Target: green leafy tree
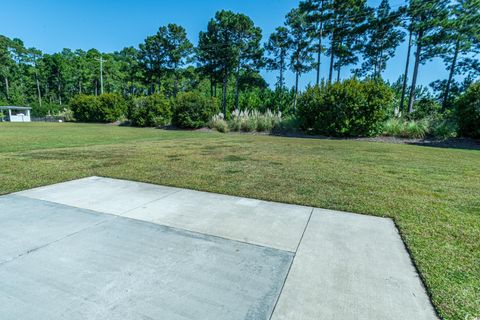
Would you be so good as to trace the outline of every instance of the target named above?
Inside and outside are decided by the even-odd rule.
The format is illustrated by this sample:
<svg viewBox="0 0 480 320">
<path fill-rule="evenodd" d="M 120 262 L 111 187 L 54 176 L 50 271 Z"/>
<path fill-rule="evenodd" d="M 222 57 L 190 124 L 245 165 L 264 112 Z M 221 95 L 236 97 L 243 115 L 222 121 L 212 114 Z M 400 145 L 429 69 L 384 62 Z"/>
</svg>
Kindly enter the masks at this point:
<svg viewBox="0 0 480 320">
<path fill-rule="evenodd" d="M 204 69 L 211 73 L 211 78 L 220 78 L 222 82 L 222 110 L 225 115 L 227 112 L 226 104 L 227 102 L 227 87 L 230 76 L 235 73 L 236 77 L 236 88 L 238 88 L 238 78 L 240 69 L 245 68 L 256 70 L 260 65 L 262 51 L 260 47 L 261 31 L 258 27 L 255 27 L 252 20 L 248 17 L 244 15 L 222 10 L 217 12 L 215 16 L 208 24 L 206 32 L 200 32 L 198 49 L 199 61 L 204 64 Z M 236 96 L 238 96 L 238 90 L 236 90 Z"/>
<path fill-rule="evenodd" d="M 457 0 L 451 7 L 451 13 L 449 17 L 445 22 L 442 29 L 444 41 L 441 56 L 447 66 L 449 71 L 449 75 L 445 85 L 442 101 L 442 109 L 445 110 L 449 104 L 449 99 L 452 83 L 454 76 L 461 72 L 466 73 L 476 70 L 474 66 L 478 62 L 474 55 L 480 53 L 480 0 Z"/>
<path fill-rule="evenodd" d="M 191 55 L 193 51 L 193 44 L 188 40 L 186 31 L 183 27 L 176 24 L 168 24 L 168 25 L 160 28 L 158 35 L 161 41 L 162 52 L 165 52 L 165 56 L 164 67 L 167 72 L 172 75 L 174 79 L 173 96 L 176 97 L 178 90 L 179 73 L 180 69 L 187 64 L 190 60 Z"/>
<path fill-rule="evenodd" d="M 358 62 L 358 55 L 362 50 L 363 45 L 366 41 L 366 32 L 369 27 L 367 21 L 367 17 L 371 14 L 371 10 L 367 5 L 365 0 L 334 0 L 335 30 L 332 36 L 331 58 L 335 56 L 336 61 L 331 60 L 331 67 L 329 77 L 331 83 L 333 69 L 337 70 L 337 81 L 340 81 L 341 68 Z"/>
<path fill-rule="evenodd" d="M 268 70 L 278 70 L 279 72 L 278 80 L 276 86 L 279 88 L 285 88 L 284 74 L 287 68 L 287 60 L 289 52 L 291 48 L 291 38 L 290 40 L 288 29 L 284 27 L 277 27 L 274 33 L 271 34 L 266 44 L 265 45 L 265 49 L 267 53 L 266 61 L 266 65 Z"/>
<path fill-rule="evenodd" d="M 415 43 L 416 47 L 414 67 L 408 105 L 408 113 L 413 112 L 417 80 L 418 78 L 419 65 L 424 63 L 436 57 L 441 53 L 440 46 L 445 40 L 442 32 L 442 28 L 448 16 L 448 2 L 441 0 L 410 0 L 410 4 L 407 12 L 411 19 L 411 29 L 415 36 Z"/>
<path fill-rule="evenodd" d="M 323 39 L 326 33 L 325 30 L 325 26 L 330 18 L 329 10 L 332 4 L 332 0 L 306 0 L 300 2 L 300 7 L 301 11 L 306 13 L 306 21 L 310 24 L 309 33 L 310 39 L 318 41 L 314 49 L 317 55 L 316 68 L 316 85 L 320 85 L 321 60 L 321 56 L 325 49 L 322 44 Z"/>
<path fill-rule="evenodd" d="M 376 10 L 375 14 L 369 15 L 367 33 L 368 41 L 364 46 L 362 50 L 364 63 L 363 61 L 361 68 L 361 73 L 368 74 L 374 78 L 380 78 L 382 73 L 386 68 L 387 61 L 394 56 L 396 49 L 404 39 L 405 33 L 398 28 L 401 26 L 402 20 L 401 11 L 391 11 L 388 0 L 382 0 L 379 6 Z"/>
<path fill-rule="evenodd" d="M 286 15 L 286 25 L 289 31 L 291 40 L 291 45 L 290 68 L 295 74 L 295 93 L 294 110 L 296 107 L 299 88 L 299 79 L 301 75 L 313 69 L 314 67 L 314 59 L 312 56 L 313 48 L 308 36 L 309 28 L 306 18 L 306 14 L 299 9 L 293 9 Z"/>
</svg>

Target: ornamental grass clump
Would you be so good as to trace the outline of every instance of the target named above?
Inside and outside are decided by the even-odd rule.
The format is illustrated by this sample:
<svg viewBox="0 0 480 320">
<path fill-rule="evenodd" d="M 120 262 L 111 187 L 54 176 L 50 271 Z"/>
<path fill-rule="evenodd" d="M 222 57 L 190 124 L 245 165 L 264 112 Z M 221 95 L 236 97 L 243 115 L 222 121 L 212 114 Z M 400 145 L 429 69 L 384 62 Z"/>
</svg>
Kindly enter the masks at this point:
<svg viewBox="0 0 480 320">
<path fill-rule="evenodd" d="M 275 126 L 281 121 L 282 117 L 281 112 L 274 113 L 268 109 L 265 113 L 261 113 L 256 110 L 248 111 L 244 111 L 234 110 L 231 115 L 231 119 L 228 123 L 230 130 L 234 131 L 255 132 L 268 132 L 272 131 Z"/>
<path fill-rule="evenodd" d="M 228 124 L 225 119 L 223 113 L 219 113 L 218 115 L 214 115 L 210 121 L 209 123 L 209 127 L 218 131 L 224 133 L 228 132 L 229 130 Z"/>
</svg>

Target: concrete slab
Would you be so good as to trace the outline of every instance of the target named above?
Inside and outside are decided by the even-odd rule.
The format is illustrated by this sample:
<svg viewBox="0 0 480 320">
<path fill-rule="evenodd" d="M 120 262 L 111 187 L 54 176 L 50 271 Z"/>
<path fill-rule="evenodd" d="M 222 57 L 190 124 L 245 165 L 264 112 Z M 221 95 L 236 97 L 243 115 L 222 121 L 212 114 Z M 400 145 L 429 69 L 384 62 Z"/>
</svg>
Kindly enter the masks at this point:
<svg viewBox="0 0 480 320">
<path fill-rule="evenodd" d="M 368 320 L 384 319 L 395 320 L 414 319 L 418 320 L 437 319 L 428 297 L 405 249 L 402 241 L 392 221 L 388 219 L 315 209 L 296 255 L 283 290 L 271 319 L 276 320 L 294 319 L 311 320 L 317 319 Z"/>
<path fill-rule="evenodd" d="M 36 199 L 44 200 L 81 208 L 88 209 L 111 214 L 119 214 L 150 202 L 180 191 L 181 189 L 160 186 L 144 183 L 113 179 L 98 177 L 87 177 L 89 178 L 80 179 L 23 191 L 16 194 Z"/>
<path fill-rule="evenodd" d="M 96 177 L 92 177 L 19 192 L 18 195 L 114 214 L 197 232 L 270 247 L 293 252 L 297 248 L 311 212 L 312 208 L 209 193 L 114 179 Z"/>
<path fill-rule="evenodd" d="M 222 195 L 188 190 L 183 190 L 127 212 L 121 215 L 129 217 L 183 229 L 222 237 L 294 252 L 297 247 L 310 215 L 312 208 Z"/>
<path fill-rule="evenodd" d="M 170 228 L 150 223 L 118 217 L 89 227 L 68 236 L 52 241 L 38 249 L 0 264 L 0 296 L 1 318 L 6 320 L 61 319 L 123 319 L 165 319 L 169 320 L 192 319 L 269 319 L 294 254 L 283 251 Z M 67 214 L 80 221 L 84 219 L 85 210 L 74 209 Z M 64 217 L 54 211 L 50 218 L 53 222 Z M 43 206 L 42 201 L 32 200 L 37 203 L 34 207 Z M 18 238 L 25 236 L 18 233 Z"/>
<path fill-rule="evenodd" d="M 87 210 L 81 210 L 82 214 L 78 214 L 78 209 L 19 196 L 11 195 L 0 197 L 0 264 L 4 262 L 15 258 L 23 254 L 37 249 L 47 244 L 112 218 L 114 216 L 109 216 Z"/>
</svg>

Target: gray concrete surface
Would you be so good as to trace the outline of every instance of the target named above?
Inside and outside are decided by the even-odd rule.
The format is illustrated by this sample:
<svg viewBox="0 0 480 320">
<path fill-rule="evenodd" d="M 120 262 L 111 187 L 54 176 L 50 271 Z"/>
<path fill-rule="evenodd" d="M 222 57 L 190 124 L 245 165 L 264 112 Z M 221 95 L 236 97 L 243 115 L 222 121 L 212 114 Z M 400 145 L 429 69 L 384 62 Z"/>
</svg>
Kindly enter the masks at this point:
<svg viewBox="0 0 480 320">
<path fill-rule="evenodd" d="M 17 193 L 23 196 L 60 203 L 81 208 L 119 215 L 202 233 L 293 252 L 297 247 L 311 212 L 312 208 L 209 193 L 106 178 L 93 177 L 29 190 Z"/>
<path fill-rule="evenodd" d="M 120 214 L 138 207 L 150 202 L 180 191 L 181 189 L 166 187 L 143 183 L 122 180 L 97 177 L 90 177 L 27 190 L 16 194 L 32 198 L 54 202 L 76 207 L 88 209 L 111 214 Z"/>
<path fill-rule="evenodd" d="M 416 271 L 393 223 L 390 219 L 315 209 L 296 255 L 288 277 L 271 320 L 316 319 L 371 320 L 375 319 L 404 320 L 410 319 L 421 320 L 432 320 L 437 318 Z"/>
<path fill-rule="evenodd" d="M 303 207 L 105 178 L 92 177 L 21 192 L 0 199 L 0 305 L 10 305 L 6 319 L 173 319 L 244 319 L 301 320 L 335 319 L 350 320 L 423 320 L 438 319 L 394 224 L 390 219 Z"/>
<path fill-rule="evenodd" d="M 88 211 L 16 196 L 0 197 L 0 221 L 10 221 L 0 226 L 10 228 L 8 234 L 0 231 L 0 243 L 6 242 L 16 249 L 12 251 L 2 245 L 0 269 L 0 319 L 5 320 L 108 319 L 112 320 L 155 319 L 163 320 L 200 319 L 269 319 L 293 257 L 292 253 L 194 233 L 145 222 Z M 59 225 L 65 225 L 65 230 L 59 230 Z M 27 245 L 23 245 L 24 238 L 28 238 Z M 15 244 L 15 238 L 21 245 Z M 43 232 L 48 238 L 41 236 Z"/>
</svg>

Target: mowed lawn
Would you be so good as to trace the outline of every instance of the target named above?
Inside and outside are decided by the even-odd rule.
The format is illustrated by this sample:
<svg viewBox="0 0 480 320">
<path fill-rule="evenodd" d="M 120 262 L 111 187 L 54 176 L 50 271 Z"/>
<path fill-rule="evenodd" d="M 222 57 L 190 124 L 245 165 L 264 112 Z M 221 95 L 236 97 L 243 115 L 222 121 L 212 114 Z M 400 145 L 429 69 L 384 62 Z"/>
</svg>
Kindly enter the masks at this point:
<svg viewBox="0 0 480 320">
<path fill-rule="evenodd" d="M 325 140 L 201 132 L 170 131 L 99 125 L 60 123 L 42 123 L 18 124 L 2 123 L 0 127 L 0 195 L 43 185 L 94 175 L 112 177 L 311 206 L 389 217 L 394 219 L 432 298 L 434 305 L 444 319 L 473 319 L 480 316 L 480 151 L 345 140 Z"/>
</svg>

